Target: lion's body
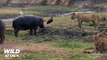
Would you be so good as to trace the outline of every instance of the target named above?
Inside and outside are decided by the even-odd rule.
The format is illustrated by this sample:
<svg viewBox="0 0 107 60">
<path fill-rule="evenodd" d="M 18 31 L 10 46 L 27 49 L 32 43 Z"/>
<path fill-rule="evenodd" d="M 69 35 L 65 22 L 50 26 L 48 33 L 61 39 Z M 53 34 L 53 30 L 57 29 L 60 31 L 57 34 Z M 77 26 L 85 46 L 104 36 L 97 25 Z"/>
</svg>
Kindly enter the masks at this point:
<svg viewBox="0 0 107 60">
<path fill-rule="evenodd" d="M 82 22 L 88 22 L 92 21 L 94 25 L 95 28 L 98 24 L 99 20 L 99 16 L 94 14 L 89 15 L 87 16 L 83 14 L 77 13 L 78 14 L 73 13 L 71 16 L 72 19 L 72 17 L 77 19 L 78 21 L 78 25 L 81 29 Z"/>
<path fill-rule="evenodd" d="M 107 36 L 105 34 L 101 33 L 97 33 L 94 37 L 93 41 L 95 46 L 95 48 L 97 52 L 102 52 L 100 53 L 104 52 L 107 52 Z"/>
</svg>

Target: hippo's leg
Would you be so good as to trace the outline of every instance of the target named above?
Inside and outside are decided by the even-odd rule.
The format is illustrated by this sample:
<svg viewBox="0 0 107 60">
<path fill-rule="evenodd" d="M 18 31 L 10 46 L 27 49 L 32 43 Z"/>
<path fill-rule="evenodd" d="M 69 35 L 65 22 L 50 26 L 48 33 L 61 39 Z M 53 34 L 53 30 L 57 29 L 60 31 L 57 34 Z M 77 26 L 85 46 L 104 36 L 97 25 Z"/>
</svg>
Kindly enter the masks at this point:
<svg viewBox="0 0 107 60">
<path fill-rule="evenodd" d="M 19 29 L 14 29 L 14 33 L 17 38 L 18 36 Z"/>
<path fill-rule="evenodd" d="M 1 44 L 3 44 L 5 37 L 4 33 L 1 37 L 0 45 Z"/>
<path fill-rule="evenodd" d="M 2 44 L 2 37 L 0 37 L 0 44 Z"/>
<path fill-rule="evenodd" d="M 30 29 L 30 35 L 33 35 L 33 29 Z"/>
<path fill-rule="evenodd" d="M 4 44 L 3 43 L 5 36 L 2 34 L 0 34 L 0 44 Z"/>
<path fill-rule="evenodd" d="M 34 28 L 34 35 L 38 35 L 36 33 L 37 28 Z"/>
</svg>

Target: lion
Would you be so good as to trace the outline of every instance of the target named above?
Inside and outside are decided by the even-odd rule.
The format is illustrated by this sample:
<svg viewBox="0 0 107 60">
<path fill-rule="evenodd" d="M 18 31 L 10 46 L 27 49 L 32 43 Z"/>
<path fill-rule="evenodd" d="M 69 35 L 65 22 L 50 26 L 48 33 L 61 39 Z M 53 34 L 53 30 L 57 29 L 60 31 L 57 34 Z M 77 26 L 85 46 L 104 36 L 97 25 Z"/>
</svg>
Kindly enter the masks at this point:
<svg viewBox="0 0 107 60">
<path fill-rule="evenodd" d="M 88 16 L 85 15 L 80 13 L 72 13 L 71 15 L 71 19 L 77 19 L 78 21 L 78 25 L 81 29 L 82 22 L 87 22 L 92 21 L 94 25 L 95 29 L 99 23 L 99 16 L 94 14 L 92 14 Z"/>
<path fill-rule="evenodd" d="M 104 53 L 102 52 L 107 52 L 107 37 L 104 33 L 100 32 L 95 35 L 94 36 L 93 40 L 95 48 L 96 53 L 97 52 Z"/>
</svg>

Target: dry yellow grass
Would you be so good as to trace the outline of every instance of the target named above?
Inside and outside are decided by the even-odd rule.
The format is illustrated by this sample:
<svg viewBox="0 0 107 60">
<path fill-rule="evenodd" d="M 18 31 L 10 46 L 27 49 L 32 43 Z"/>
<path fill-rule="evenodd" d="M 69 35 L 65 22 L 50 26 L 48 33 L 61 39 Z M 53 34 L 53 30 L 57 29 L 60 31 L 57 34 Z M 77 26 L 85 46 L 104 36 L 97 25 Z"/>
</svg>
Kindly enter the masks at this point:
<svg viewBox="0 0 107 60">
<path fill-rule="evenodd" d="M 10 9 L 11 10 L 6 9 L 2 9 L 1 11 L 0 9 L 0 14 L 18 14 L 20 12 L 16 10 L 12 10 Z"/>
</svg>

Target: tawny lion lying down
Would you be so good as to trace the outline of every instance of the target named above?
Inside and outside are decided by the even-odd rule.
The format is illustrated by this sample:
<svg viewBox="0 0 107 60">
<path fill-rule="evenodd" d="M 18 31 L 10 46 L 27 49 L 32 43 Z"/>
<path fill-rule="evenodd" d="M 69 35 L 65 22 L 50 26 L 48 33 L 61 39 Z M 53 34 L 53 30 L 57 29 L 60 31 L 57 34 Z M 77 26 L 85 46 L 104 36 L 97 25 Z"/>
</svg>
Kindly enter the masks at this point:
<svg viewBox="0 0 107 60">
<path fill-rule="evenodd" d="M 103 33 L 99 32 L 101 33 L 98 33 L 94 36 L 93 41 L 95 46 L 96 52 L 101 52 L 99 53 L 107 52 L 107 36 Z"/>
<path fill-rule="evenodd" d="M 94 25 L 95 29 L 99 22 L 99 16 L 94 14 L 92 14 L 88 16 L 78 13 L 72 13 L 71 15 L 71 19 L 77 19 L 78 21 L 78 25 L 81 29 L 82 22 L 87 22 L 92 21 Z"/>
</svg>

